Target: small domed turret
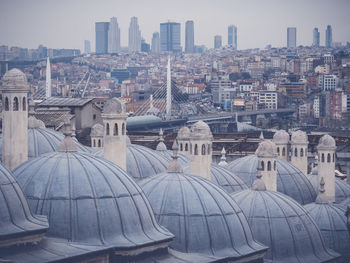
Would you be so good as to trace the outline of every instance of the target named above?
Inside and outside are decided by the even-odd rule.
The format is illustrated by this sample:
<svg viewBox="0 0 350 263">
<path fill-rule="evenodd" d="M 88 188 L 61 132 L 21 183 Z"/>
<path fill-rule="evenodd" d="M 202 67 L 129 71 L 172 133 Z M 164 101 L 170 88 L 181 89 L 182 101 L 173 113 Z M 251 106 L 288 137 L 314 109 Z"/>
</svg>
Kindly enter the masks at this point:
<svg viewBox="0 0 350 263">
<path fill-rule="evenodd" d="M 288 133 L 284 130 L 279 130 L 274 134 L 273 139 L 273 140 L 276 145 L 279 144 L 288 144 L 290 139 L 290 137 Z"/>
<path fill-rule="evenodd" d="M 112 98 L 112 99 L 107 100 L 105 104 L 104 103 L 103 112 L 105 114 L 125 114 L 125 105 L 120 100 L 116 98 Z"/>
<path fill-rule="evenodd" d="M 308 140 L 307 135 L 304 131 L 298 130 L 294 132 L 292 132 L 291 139 L 291 143 L 300 144 L 308 143 Z"/>
<path fill-rule="evenodd" d="M 5 73 L 5 74 L 2 79 L 2 88 L 3 90 L 7 90 L 11 89 L 12 91 L 13 89 L 15 90 L 19 89 L 27 91 L 29 90 L 29 87 L 27 83 L 27 79 L 25 74 L 20 70 L 16 68 L 14 68 Z"/>
<path fill-rule="evenodd" d="M 277 151 L 276 144 L 270 140 L 263 140 L 259 145 L 255 153 L 258 157 L 276 157 L 277 155 Z"/>
</svg>

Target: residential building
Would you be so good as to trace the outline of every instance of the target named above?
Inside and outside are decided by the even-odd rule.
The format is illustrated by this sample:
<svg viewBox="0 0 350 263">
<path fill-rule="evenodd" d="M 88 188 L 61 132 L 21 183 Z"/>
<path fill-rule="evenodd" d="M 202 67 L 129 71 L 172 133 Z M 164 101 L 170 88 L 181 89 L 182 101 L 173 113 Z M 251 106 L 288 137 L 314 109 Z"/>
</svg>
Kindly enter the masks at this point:
<svg viewBox="0 0 350 263">
<path fill-rule="evenodd" d="M 120 52 L 120 31 L 116 17 L 112 17 L 110 20 L 108 34 L 108 53 L 116 53 Z"/>
<path fill-rule="evenodd" d="M 276 91 L 272 91 L 262 90 L 264 91 L 259 91 L 259 98 L 258 100 L 260 105 L 264 105 L 266 109 L 277 109 L 278 105 L 278 95 Z"/>
<path fill-rule="evenodd" d="M 295 82 L 284 82 L 280 83 L 280 87 L 286 91 L 286 95 L 290 98 L 297 99 L 306 97 L 306 81 L 299 81 Z"/>
<path fill-rule="evenodd" d="M 129 40 L 128 45 L 129 51 L 135 52 L 140 51 L 141 51 L 141 33 L 139 28 L 138 21 L 137 17 L 132 17 L 130 21 L 129 30 Z"/>
<path fill-rule="evenodd" d="M 323 90 L 326 91 L 333 91 L 337 88 L 338 82 L 338 77 L 334 75 L 324 75 L 323 78 Z"/>
<path fill-rule="evenodd" d="M 151 49 L 152 53 L 160 53 L 160 39 L 159 34 L 158 32 L 154 32 L 152 38 L 152 44 Z"/>
<path fill-rule="evenodd" d="M 287 48 L 296 48 L 297 44 L 296 46 L 296 28 L 294 27 L 288 27 L 287 30 Z"/>
<path fill-rule="evenodd" d="M 319 28 L 314 28 L 313 33 L 313 43 L 312 45 L 316 47 L 319 47 L 320 45 L 320 33 L 318 29 Z"/>
<path fill-rule="evenodd" d="M 325 45 L 328 49 L 329 48 L 332 46 L 332 28 L 329 24 L 326 29 L 325 36 Z"/>
<path fill-rule="evenodd" d="M 217 49 L 221 48 L 222 46 L 222 36 L 218 35 L 214 36 L 214 48 Z"/>
<path fill-rule="evenodd" d="M 231 26 L 228 26 L 228 45 L 233 47 L 236 51 L 237 49 L 237 27 L 233 25 L 229 25 Z"/>
<path fill-rule="evenodd" d="M 165 23 L 161 23 L 160 26 L 160 51 L 162 52 L 166 51 L 173 52 L 180 52 L 182 51 L 181 44 L 181 27 L 180 23 L 172 22 L 167 22 Z"/>
<path fill-rule="evenodd" d="M 96 53 L 99 54 L 104 54 L 108 52 L 108 36 L 109 22 L 96 22 L 95 24 L 96 42 Z"/>
<path fill-rule="evenodd" d="M 186 21 L 186 25 L 185 44 L 185 52 L 188 53 L 194 53 L 194 23 L 191 19 L 190 21 Z"/>
</svg>

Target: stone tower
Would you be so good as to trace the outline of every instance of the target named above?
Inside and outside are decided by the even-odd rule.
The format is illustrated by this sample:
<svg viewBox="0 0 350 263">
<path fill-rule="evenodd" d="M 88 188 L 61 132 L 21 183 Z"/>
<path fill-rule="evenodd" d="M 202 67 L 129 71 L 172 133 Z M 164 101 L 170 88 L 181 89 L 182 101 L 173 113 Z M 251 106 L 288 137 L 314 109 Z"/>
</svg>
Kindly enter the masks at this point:
<svg viewBox="0 0 350 263">
<path fill-rule="evenodd" d="M 3 111 L 2 110 L 3 124 L 3 131 L 2 164 L 10 170 L 12 170 L 28 159 L 28 112 L 27 95 L 29 88 L 25 74 L 21 71 L 17 69 L 12 69 L 5 74 L 2 80 L 2 88 L 1 86 Z"/>
<path fill-rule="evenodd" d="M 212 143 L 213 137 L 209 127 L 206 123 L 202 121 L 198 121 L 191 127 L 190 142 L 190 155 L 191 163 L 190 165 L 191 169 L 191 173 L 205 178 L 210 179 L 211 177 L 210 173 L 212 160 Z"/>
<path fill-rule="evenodd" d="M 177 138 L 179 148 L 179 152 L 187 156 L 190 156 L 190 138 L 191 132 L 189 128 L 185 126 L 184 126 L 178 131 Z"/>
<path fill-rule="evenodd" d="M 104 146 L 104 157 L 109 160 L 115 163 L 120 167 L 126 171 L 126 123 L 127 115 L 125 110 L 125 106 L 120 100 L 116 98 L 112 98 L 105 103 L 102 115 L 104 126 L 104 138 L 103 142 Z"/>
<path fill-rule="evenodd" d="M 302 131 L 298 130 L 299 131 L 292 132 L 291 139 L 291 163 L 296 167 L 306 176 L 308 173 L 308 163 L 307 159 L 308 145 L 308 138 L 306 133 Z"/>
<path fill-rule="evenodd" d="M 275 143 L 270 140 L 265 140 L 261 142 L 260 143 L 255 153 L 257 155 L 258 159 L 258 172 L 261 176 L 261 178 L 264 182 L 267 190 L 277 191 L 277 171 L 276 167 L 277 149 Z"/>
<path fill-rule="evenodd" d="M 318 186 L 321 182 L 321 178 L 325 179 L 324 180 L 325 186 L 325 193 L 328 197 L 330 202 L 335 202 L 335 156 L 336 144 L 334 139 L 329 135 L 325 135 L 321 137 L 321 138 L 317 147 L 318 155 Z"/>
<path fill-rule="evenodd" d="M 91 147 L 94 148 L 103 148 L 104 134 L 104 128 L 102 124 L 97 123 L 92 126 L 90 135 L 91 139 Z"/>
<path fill-rule="evenodd" d="M 289 143 L 290 137 L 288 133 L 286 131 L 282 130 L 278 130 L 274 135 L 273 137 L 273 141 L 276 145 L 277 147 L 277 151 L 278 157 L 287 161 L 288 161 L 289 151 Z"/>
</svg>

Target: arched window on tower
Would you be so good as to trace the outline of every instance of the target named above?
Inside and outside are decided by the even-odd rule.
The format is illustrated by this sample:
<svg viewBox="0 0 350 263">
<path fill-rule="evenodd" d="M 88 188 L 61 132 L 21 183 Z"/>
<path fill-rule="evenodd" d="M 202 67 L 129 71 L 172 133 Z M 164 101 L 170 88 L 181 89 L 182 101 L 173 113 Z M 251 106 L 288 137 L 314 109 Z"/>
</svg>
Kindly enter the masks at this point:
<svg viewBox="0 0 350 263">
<path fill-rule="evenodd" d="M 106 135 L 110 135 L 110 127 L 108 122 L 106 125 Z"/>
<path fill-rule="evenodd" d="M 276 171 L 276 161 L 274 161 L 274 171 Z"/>
<path fill-rule="evenodd" d="M 192 154 L 192 143 L 190 143 L 190 154 Z"/>
<path fill-rule="evenodd" d="M 323 156 L 321 158 L 321 162 L 325 162 L 325 157 L 323 152 L 321 156 Z"/>
<path fill-rule="evenodd" d="M 335 154 L 333 152 L 333 162 L 335 162 Z"/>
<path fill-rule="evenodd" d="M 187 153 L 188 149 L 188 143 L 186 143 L 185 146 L 185 150 Z"/>
<path fill-rule="evenodd" d="M 101 139 L 99 139 L 98 142 L 98 147 L 101 148 Z"/>
<path fill-rule="evenodd" d="M 180 147 L 180 151 L 183 151 L 183 144 L 181 142 Z"/>
<path fill-rule="evenodd" d="M 202 146 L 201 153 L 202 155 L 206 155 L 206 149 L 204 143 Z"/>
<path fill-rule="evenodd" d="M 298 155 L 298 152 L 296 147 L 294 153 L 295 157 L 299 156 Z"/>
<path fill-rule="evenodd" d="M 212 145 L 208 144 L 208 155 L 212 154 L 211 153 L 211 146 Z"/>
<path fill-rule="evenodd" d="M 277 147 L 277 151 L 279 157 L 280 155 L 280 147 Z"/>
<path fill-rule="evenodd" d="M 270 171 L 271 171 L 271 163 L 272 162 L 268 161 L 267 166 L 267 170 Z"/>
<path fill-rule="evenodd" d="M 285 156 L 286 154 L 285 146 L 284 148 L 283 146 L 282 152 L 282 156 Z"/>
<path fill-rule="evenodd" d="M 300 150 L 300 157 L 303 157 L 304 156 L 304 152 L 302 147 Z"/>
<path fill-rule="evenodd" d="M 23 97 L 22 104 L 22 110 L 25 111 L 26 111 L 26 97 Z"/>
<path fill-rule="evenodd" d="M 17 97 L 15 97 L 13 103 L 13 111 L 18 111 L 19 109 L 19 102 Z"/>
<path fill-rule="evenodd" d="M 327 158 L 327 162 L 330 163 L 331 161 L 331 157 L 330 153 L 328 153 Z"/>
<path fill-rule="evenodd" d="M 195 144 L 194 151 L 194 155 L 198 155 L 198 146 L 199 145 Z"/>
<path fill-rule="evenodd" d="M 125 129 L 125 123 L 123 123 L 122 126 L 122 135 L 125 135 L 126 134 Z"/>
<path fill-rule="evenodd" d="M 114 125 L 113 135 L 118 135 L 118 125 L 116 122 Z"/>
<path fill-rule="evenodd" d="M 7 96 L 5 99 L 5 111 L 9 111 L 9 100 Z"/>
<path fill-rule="evenodd" d="M 261 161 L 261 170 L 264 170 L 265 169 L 264 165 L 264 161 Z"/>
<path fill-rule="evenodd" d="M 96 140 L 94 138 L 93 143 L 93 147 L 96 147 Z"/>
</svg>

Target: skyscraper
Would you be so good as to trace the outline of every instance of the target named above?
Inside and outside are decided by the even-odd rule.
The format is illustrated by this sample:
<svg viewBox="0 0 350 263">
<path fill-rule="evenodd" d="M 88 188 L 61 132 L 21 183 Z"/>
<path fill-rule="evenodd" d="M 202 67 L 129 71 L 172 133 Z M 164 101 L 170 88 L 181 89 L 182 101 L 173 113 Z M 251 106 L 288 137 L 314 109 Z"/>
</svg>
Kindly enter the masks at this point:
<svg viewBox="0 0 350 263">
<path fill-rule="evenodd" d="M 167 22 L 165 23 L 161 23 L 160 26 L 160 49 L 161 51 L 180 52 L 182 51 L 181 44 L 181 28 L 180 23 L 171 22 Z"/>
<path fill-rule="evenodd" d="M 129 51 L 141 51 L 141 33 L 139 29 L 138 21 L 137 17 L 132 17 L 130 21 L 129 32 L 129 43 L 128 48 L 129 46 Z"/>
<path fill-rule="evenodd" d="M 152 38 L 152 44 L 151 51 L 154 53 L 160 53 L 160 39 L 159 34 L 158 32 L 154 32 Z"/>
<path fill-rule="evenodd" d="M 229 25 L 231 26 L 228 26 L 228 45 L 233 47 L 236 51 L 237 49 L 237 27 L 233 25 Z"/>
<path fill-rule="evenodd" d="M 318 28 L 314 28 L 313 33 L 313 43 L 312 45 L 316 47 L 319 47 L 320 45 L 320 31 L 319 33 Z"/>
<path fill-rule="evenodd" d="M 112 17 L 110 20 L 108 32 L 108 53 L 118 53 L 120 50 L 120 31 L 116 17 Z"/>
<path fill-rule="evenodd" d="M 327 47 L 331 47 L 332 45 L 332 27 L 329 25 L 327 25 L 325 40 L 325 46 Z"/>
<path fill-rule="evenodd" d="M 96 39 L 96 53 L 99 54 L 103 54 L 108 52 L 108 33 L 109 23 L 107 22 L 97 22 L 95 23 Z"/>
<path fill-rule="evenodd" d="M 214 48 L 217 49 L 221 48 L 222 46 L 222 36 L 218 35 L 214 36 Z"/>
<path fill-rule="evenodd" d="M 193 53 L 194 51 L 194 23 L 191 19 L 190 21 L 186 21 L 186 25 L 185 44 L 185 52 L 188 53 Z"/>
<path fill-rule="evenodd" d="M 287 48 L 296 48 L 296 28 L 294 27 L 288 27 L 287 30 Z"/>
<path fill-rule="evenodd" d="M 85 40 L 84 43 L 84 53 L 87 54 L 91 53 L 91 45 L 89 40 Z"/>
</svg>

